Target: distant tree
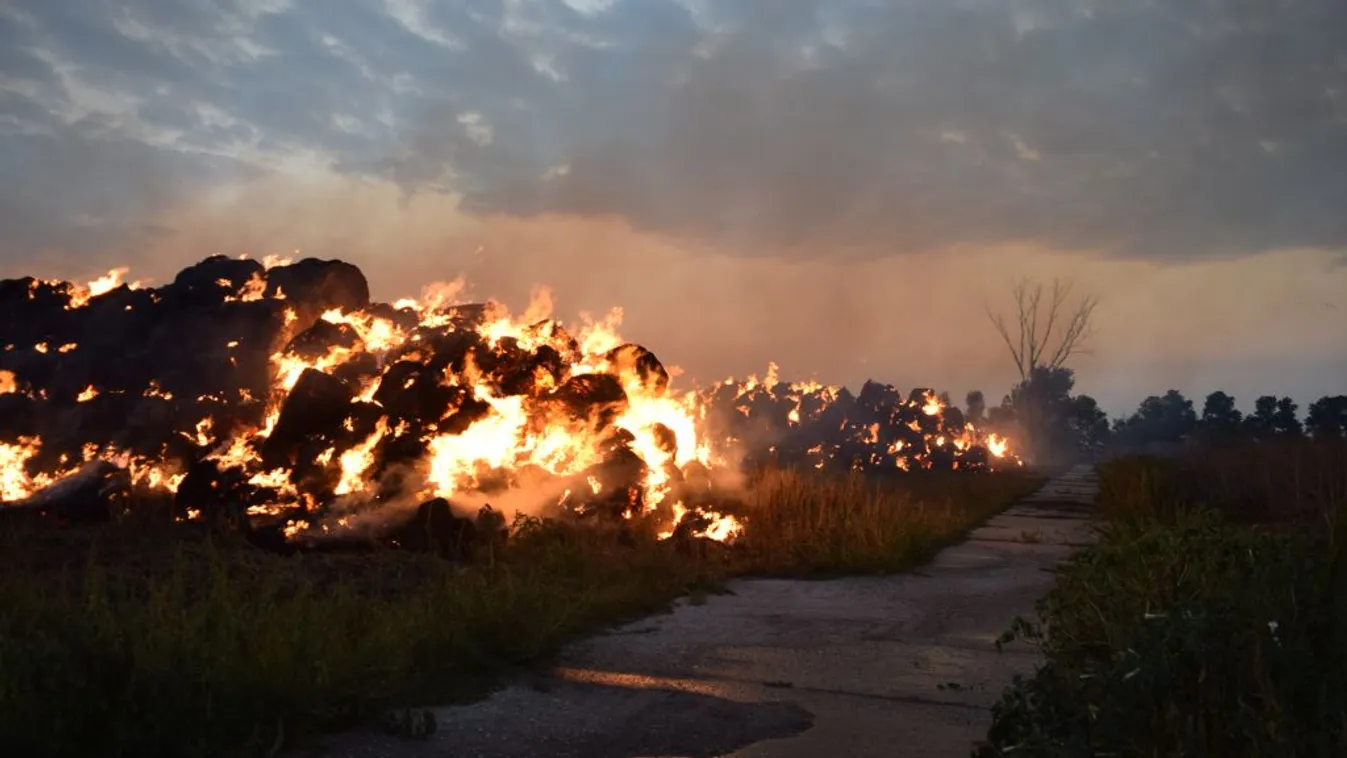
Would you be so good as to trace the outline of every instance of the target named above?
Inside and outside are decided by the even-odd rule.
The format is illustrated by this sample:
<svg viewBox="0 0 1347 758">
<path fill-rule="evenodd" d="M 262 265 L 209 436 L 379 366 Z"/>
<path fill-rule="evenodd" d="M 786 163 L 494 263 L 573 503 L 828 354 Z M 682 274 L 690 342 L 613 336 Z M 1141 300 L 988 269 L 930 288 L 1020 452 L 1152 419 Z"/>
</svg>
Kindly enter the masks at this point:
<svg viewBox="0 0 1347 758">
<path fill-rule="evenodd" d="M 1297 416 L 1298 405 L 1289 397 L 1282 397 L 1277 401 L 1275 411 L 1272 418 L 1272 424 L 1274 433 L 1280 436 L 1294 437 L 1303 435 L 1303 427 Z"/>
<path fill-rule="evenodd" d="M 1085 296 L 1073 307 L 1067 306 L 1073 287 L 1072 282 L 1055 280 L 1045 302 L 1043 284 L 1021 280 L 1012 289 L 1016 305 L 1015 325 L 1009 325 L 1005 316 L 994 314 L 988 306 L 987 314 L 1009 350 L 1022 382 L 1029 382 L 1035 369 L 1042 368 L 1053 370 L 1064 368 L 1066 361 L 1073 355 L 1085 352 L 1085 343 L 1091 335 L 1091 318 L 1098 301 L 1094 296 Z"/>
<path fill-rule="evenodd" d="M 1341 438 L 1347 435 L 1347 396 L 1343 395 L 1322 397 L 1310 405 L 1305 424 L 1307 431 L 1317 439 L 1328 438 Z"/>
<path fill-rule="evenodd" d="M 987 415 L 988 422 L 991 427 L 1007 434 L 1017 423 L 1017 418 L 1011 395 L 1006 395 L 998 406 L 990 408 Z"/>
<path fill-rule="evenodd" d="M 1079 395 L 1071 399 L 1070 422 L 1077 439 L 1078 448 L 1088 459 L 1093 460 L 1102 452 L 1109 438 L 1110 430 L 1107 415 L 1099 408 L 1096 400 L 1089 395 Z"/>
<path fill-rule="evenodd" d="M 1023 447 L 1033 461 L 1040 463 L 1060 462 L 1066 458 L 1074 458 L 1075 447 L 1071 422 L 1072 411 L 1070 394 L 1074 384 L 1074 374 L 1069 368 L 1038 366 L 1030 372 L 1028 379 L 1019 383 L 1013 388 L 1009 398 L 1014 417 L 1025 438 Z"/>
<path fill-rule="evenodd" d="M 1239 432 L 1243 414 L 1236 408 L 1235 398 L 1222 391 L 1214 391 L 1206 397 L 1198 426 L 1203 437 L 1210 440 L 1227 439 L 1234 436 Z"/>
<path fill-rule="evenodd" d="M 1110 435 L 1115 438 L 1119 438 L 1126 435 L 1128 419 L 1125 417 L 1116 417 L 1110 423 Z"/>
<path fill-rule="evenodd" d="M 980 423 L 984 419 L 986 412 L 986 406 L 984 394 L 978 390 L 974 390 L 967 393 L 965 402 L 966 406 L 965 416 L 967 421 L 976 424 Z"/>
<path fill-rule="evenodd" d="M 1178 443 L 1194 431 L 1197 424 L 1197 415 L 1193 408 L 1193 403 L 1176 390 L 1171 389 L 1162 396 L 1150 396 L 1142 401 L 1137 411 L 1117 428 L 1118 442 L 1125 446 L 1142 446 L 1154 443 Z"/>
<path fill-rule="evenodd" d="M 1256 439 L 1266 439 L 1271 437 L 1275 432 L 1274 418 L 1276 414 L 1278 402 L 1276 396 L 1266 395 L 1258 397 L 1255 403 L 1255 408 L 1253 413 L 1245 417 L 1243 423 L 1244 430 Z"/>
</svg>

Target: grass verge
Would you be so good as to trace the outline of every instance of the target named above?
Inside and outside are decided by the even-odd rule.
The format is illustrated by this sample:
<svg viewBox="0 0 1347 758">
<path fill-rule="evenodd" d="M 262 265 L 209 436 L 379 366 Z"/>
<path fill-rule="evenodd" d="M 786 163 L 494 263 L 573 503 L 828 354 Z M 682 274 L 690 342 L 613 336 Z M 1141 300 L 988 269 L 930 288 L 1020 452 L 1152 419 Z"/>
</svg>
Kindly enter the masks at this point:
<svg viewBox="0 0 1347 758">
<path fill-rule="evenodd" d="M 1102 466 L 1100 508 L 1109 525 L 1100 544 L 1071 560 L 1039 607 L 1037 624 L 1021 620 L 1005 639 L 1023 638 L 1041 647 L 1046 662 L 1032 678 L 1017 679 L 998 704 L 982 756 L 1339 756 L 1347 753 L 1347 602 L 1340 523 L 1347 504 L 1337 487 L 1343 473 L 1333 468 L 1340 442 L 1297 442 L 1260 449 L 1197 450 L 1181 460 L 1130 457 Z"/>
<path fill-rule="evenodd" d="M 880 483 L 768 471 L 750 488 L 746 538 L 732 550 L 690 550 L 637 537 L 626 542 L 554 522 L 520 521 L 506 547 L 467 568 L 405 553 L 281 557 L 146 527 L 10 534 L 0 552 L 0 742 L 16 755 L 201 756 L 268 755 L 308 733 L 366 719 L 389 706 L 477 696 L 501 670 L 538 661 L 578 633 L 660 608 L 679 595 L 704 592 L 728 576 L 749 573 L 819 574 L 894 571 L 910 566 L 1039 483 L 1024 475 L 923 475 Z"/>
</svg>

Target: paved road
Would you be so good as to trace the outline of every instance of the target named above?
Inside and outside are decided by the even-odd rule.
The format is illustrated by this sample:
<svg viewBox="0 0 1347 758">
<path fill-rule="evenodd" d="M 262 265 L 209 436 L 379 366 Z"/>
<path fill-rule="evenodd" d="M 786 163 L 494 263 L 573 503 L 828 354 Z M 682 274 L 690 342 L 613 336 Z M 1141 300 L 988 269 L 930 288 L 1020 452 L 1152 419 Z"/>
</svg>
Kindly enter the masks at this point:
<svg viewBox="0 0 1347 758">
<path fill-rule="evenodd" d="M 1036 657 L 1025 648 L 996 652 L 993 643 L 1017 615 L 1027 615 L 1052 582 L 1051 568 L 1092 538 L 1084 507 L 1098 490 L 1091 469 L 1082 467 L 1069 472 L 973 532 L 968 541 L 942 551 L 932 563 L 907 575 L 827 581 L 741 580 L 730 584 L 732 594 L 712 597 L 703 605 L 680 603 L 672 614 L 656 616 L 571 645 L 548 680 L 510 686 L 478 704 L 435 710 L 439 731 L 423 743 L 363 732 L 327 738 L 318 754 L 335 758 L 520 758 L 531 756 L 606 758 L 700 757 L 783 758 L 831 756 L 966 757 L 990 724 L 990 708 L 1014 673 L 1032 673 Z"/>
</svg>

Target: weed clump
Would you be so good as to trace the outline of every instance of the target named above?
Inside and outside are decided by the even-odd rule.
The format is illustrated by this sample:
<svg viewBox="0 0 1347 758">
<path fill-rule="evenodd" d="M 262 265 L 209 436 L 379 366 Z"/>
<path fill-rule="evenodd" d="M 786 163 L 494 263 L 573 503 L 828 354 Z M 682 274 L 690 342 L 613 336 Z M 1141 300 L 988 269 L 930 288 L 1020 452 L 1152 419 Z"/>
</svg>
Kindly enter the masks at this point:
<svg viewBox="0 0 1347 758">
<path fill-rule="evenodd" d="M 1101 467 L 1100 512 L 1108 524 L 1100 544 L 1070 560 L 1039 607 L 1037 623 L 1021 619 L 1002 640 L 1026 639 L 1039 647 L 1046 661 L 1033 677 L 1015 679 L 996 707 L 987 742 L 976 756 L 1335 756 L 1347 754 L 1347 616 L 1343 615 L 1342 542 L 1334 536 L 1333 519 L 1305 518 L 1306 513 L 1337 515 L 1347 503 L 1323 499 L 1332 472 L 1301 477 L 1304 489 L 1284 492 L 1282 502 L 1253 486 L 1238 487 L 1235 480 L 1266 481 L 1269 472 L 1243 467 L 1251 459 L 1285 467 L 1287 460 L 1224 449 L 1215 454 L 1227 464 L 1195 455 L 1181 461 L 1142 457 L 1116 460 Z"/>
</svg>

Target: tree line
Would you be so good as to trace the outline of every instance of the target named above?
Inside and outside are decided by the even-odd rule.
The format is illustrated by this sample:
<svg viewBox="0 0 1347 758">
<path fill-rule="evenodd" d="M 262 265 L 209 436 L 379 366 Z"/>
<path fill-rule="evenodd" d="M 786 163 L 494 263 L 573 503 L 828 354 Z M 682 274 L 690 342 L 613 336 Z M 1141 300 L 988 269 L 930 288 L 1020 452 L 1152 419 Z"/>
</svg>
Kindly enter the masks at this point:
<svg viewBox="0 0 1347 758">
<path fill-rule="evenodd" d="M 983 392 L 970 392 L 966 399 L 966 417 L 1015 437 L 1019 451 L 1033 462 L 1049 464 L 1096 458 L 1112 453 L 1164 448 L 1189 443 L 1213 443 L 1280 438 L 1344 439 L 1347 435 L 1347 395 L 1324 396 L 1310 404 L 1302 420 L 1297 403 L 1289 397 L 1260 396 L 1247 416 L 1238 410 L 1236 399 L 1222 390 L 1208 393 L 1200 410 L 1177 389 L 1145 398 L 1131 415 L 1111 420 L 1090 395 L 1074 394 L 1075 373 L 1065 365 L 1071 357 L 1085 353 L 1097 299 L 1084 295 L 1071 307 L 1072 284 L 1054 280 L 1049 291 L 1040 284 L 1018 283 L 1013 290 L 1017 312 L 1012 320 L 988 311 L 989 317 L 1009 351 L 1020 378 L 998 406 L 988 408 Z"/>
</svg>

